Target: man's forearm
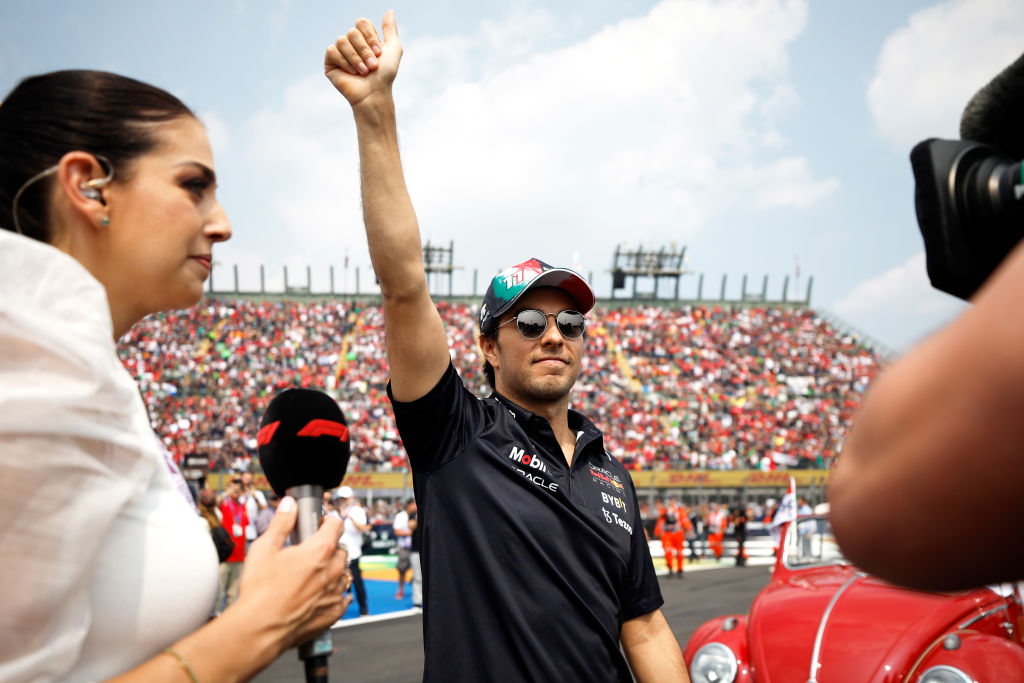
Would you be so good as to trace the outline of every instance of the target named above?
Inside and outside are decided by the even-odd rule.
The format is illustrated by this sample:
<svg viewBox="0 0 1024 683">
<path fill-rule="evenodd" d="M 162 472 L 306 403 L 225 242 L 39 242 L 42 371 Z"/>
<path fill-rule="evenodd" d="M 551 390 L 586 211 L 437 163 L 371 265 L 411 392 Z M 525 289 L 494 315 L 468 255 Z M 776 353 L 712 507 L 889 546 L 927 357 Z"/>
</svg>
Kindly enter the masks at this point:
<svg viewBox="0 0 1024 683">
<path fill-rule="evenodd" d="M 640 683 L 652 683 L 666 681 L 688 683 L 690 679 L 686 670 L 685 663 L 679 644 L 660 610 L 656 610 L 652 613 L 624 622 L 621 634 L 622 646 L 635 678 Z"/>
<path fill-rule="evenodd" d="M 415 214 L 405 183 L 400 157 L 392 87 L 402 54 L 394 13 L 389 10 L 382 21 L 380 34 L 367 19 L 357 20 L 356 27 L 340 37 L 325 53 L 325 75 L 351 105 L 356 124 L 359 147 L 363 213 L 370 256 L 381 288 L 392 395 L 398 401 L 411 401 L 425 395 L 440 379 L 451 362 L 443 323 L 430 297 L 423 265 L 421 239 Z"/>
<path fill-rule="evenodd" d="M 418 291 L 425 286 L 420 237 L 416 216 L 405 182 L 400 158 L 394 102 L 390 92 L 363 101 L 353 108 L 358 135 L 363 213 L 370 254 L 383 294 L 386 298 L 400 298 Z"/>
</svg>

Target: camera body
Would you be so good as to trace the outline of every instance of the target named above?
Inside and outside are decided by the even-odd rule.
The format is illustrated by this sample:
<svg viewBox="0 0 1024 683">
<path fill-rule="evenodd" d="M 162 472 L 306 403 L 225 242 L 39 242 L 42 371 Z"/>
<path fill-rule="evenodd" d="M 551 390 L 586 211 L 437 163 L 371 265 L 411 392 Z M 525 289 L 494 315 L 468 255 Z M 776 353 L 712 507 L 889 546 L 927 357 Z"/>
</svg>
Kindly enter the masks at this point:
<svg viewBox="0 0 1024 683">
<path fill-rule="evenodd" d="M 916 183 L 915 204 L 919 226 L 925 243 L 927 270 L 932 286 L 963 299 L 970 298 L 1024 235 L 1024 180 L 1022 163 L 994 147 L 966 140 L 943 140 L 932 138 L 915 145 L 910 156 Z"/>
<path fill-rule="evenodd" d="M 964 109 L 960 123 L 960 140 L 928 139 L 915 146 L 910 156 L 916 182 L 915 199 L 918 221 L 925 244 L 928 274 L 934 288 L 964 299 L 970 298 L 1020 240 L 1024 232 L 1024 180 L 1020 161 L 1024 156 L 1024 126 L 1020 125 L 1024 111 L 1024 58 L 1022 54 L 974 95 Z"/>
</svg>

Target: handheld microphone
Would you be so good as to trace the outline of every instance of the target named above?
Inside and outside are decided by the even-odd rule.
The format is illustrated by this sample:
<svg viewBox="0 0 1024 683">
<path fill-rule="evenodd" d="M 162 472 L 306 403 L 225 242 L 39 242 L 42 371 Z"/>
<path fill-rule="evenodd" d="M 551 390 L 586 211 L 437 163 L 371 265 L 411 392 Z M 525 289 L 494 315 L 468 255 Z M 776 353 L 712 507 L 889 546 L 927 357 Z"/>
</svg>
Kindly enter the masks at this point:
<svg viewBox="0 0 1024 683">
<path fill-rule="evenodd" d="M 335 400 L 323 392 L 306 389 L 288 389 L 276 395 L 270 403 L 262 419 L 257 441 L 260 463 L 271 486 L 278 496 L 290 495 L 297 500 L 298 518 L 290 540 L 298 544 L 313 535 L 319 527 L 322 517 L 322 492 L 339 486 L 344 477 L 350 456 L 349 432 L 344 416 Z M 327 659 L 333 650 L 331 633 L 329 629 L 312 640 L 299 646 L 298 653 L 305 666 L 307 683 L 327 683 Z"/>
</svg>

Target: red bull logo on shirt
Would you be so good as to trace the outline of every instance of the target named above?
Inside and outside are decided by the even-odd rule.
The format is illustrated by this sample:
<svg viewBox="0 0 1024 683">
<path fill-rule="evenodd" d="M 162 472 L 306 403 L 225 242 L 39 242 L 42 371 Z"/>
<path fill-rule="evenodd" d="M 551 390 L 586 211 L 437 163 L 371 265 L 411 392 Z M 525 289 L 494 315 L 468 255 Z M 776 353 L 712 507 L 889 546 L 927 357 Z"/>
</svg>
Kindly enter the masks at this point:
<svg viewBox="0 0 1024 683">
<path fill-rule="evenodd" d="M 608 486 L 619 489 L 624 489 L 623 484 L 618 481 L 617 477 L 606 471 L 600 468 L 590 467 L 590 472 L 592 476 Z"/>
</svg>

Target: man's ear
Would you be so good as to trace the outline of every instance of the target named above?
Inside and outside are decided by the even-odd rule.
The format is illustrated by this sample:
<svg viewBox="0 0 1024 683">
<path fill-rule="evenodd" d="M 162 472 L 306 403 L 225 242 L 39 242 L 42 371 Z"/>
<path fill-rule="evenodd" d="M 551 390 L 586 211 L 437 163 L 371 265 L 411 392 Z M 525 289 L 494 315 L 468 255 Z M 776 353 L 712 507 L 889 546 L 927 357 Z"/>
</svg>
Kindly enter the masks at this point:
<svg viewBox="0 0 1024 683">
<path fill-rule="evenodd" d="M 492 367 L 497 368 L 498 364 L 498 347 L 496 335 L 483 335 L 481 334 L 478 339 L 479 346 L 486 359 Z"/>
<path fill-rule="evenodd" d="M 58 163 L 56 177 L 57 185 L 66 205 L 76 214 L 81 216 L 98 229 L 103 225 L 102 221 L 110 214 L 104 198 L 104 186 L 108 183 L 110 178 L 106 170 L 95 156 L 83 151 L 77 150 L 66 153 Z"/>
</svg>

